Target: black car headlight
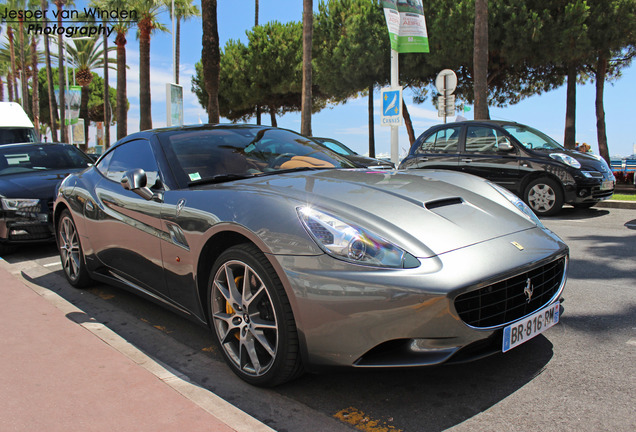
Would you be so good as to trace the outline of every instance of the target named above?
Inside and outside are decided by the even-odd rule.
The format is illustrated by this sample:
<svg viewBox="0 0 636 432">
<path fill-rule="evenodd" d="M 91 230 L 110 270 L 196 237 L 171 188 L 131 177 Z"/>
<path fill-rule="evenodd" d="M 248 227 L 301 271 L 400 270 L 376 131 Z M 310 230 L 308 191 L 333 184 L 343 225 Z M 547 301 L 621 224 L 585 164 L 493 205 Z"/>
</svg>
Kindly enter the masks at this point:
<svg viewBox="0 0 636 432">
<path fill-rule="evenodd" d="M 379 267 L 400 268 L 413 268 L 421 265 L 417 259 L 402 249 L 363 228 L 353 224 L 345 222 L 331 215 L 307 206 L 297 208 L 298 215 L 304 226 L 310 235 L 323 250 L 334 257 L 353 263 Z"/>
<path fill-rule="evenodd" d="M 566 154 L 560 153 L 553 153 L 549 155 L 551 158 L 563 163 L 576 169 L 580 169 L 581 165 L 579 161 L 573 157 Z"/>
<path fill-rule="evenodd" d="M 10 198 L 2 198 L 1 201 L 3 210 L 24 211 L 28 211 L 34 208 L 39 207 L 40 199 L 32 199 Z"/>
</svg>

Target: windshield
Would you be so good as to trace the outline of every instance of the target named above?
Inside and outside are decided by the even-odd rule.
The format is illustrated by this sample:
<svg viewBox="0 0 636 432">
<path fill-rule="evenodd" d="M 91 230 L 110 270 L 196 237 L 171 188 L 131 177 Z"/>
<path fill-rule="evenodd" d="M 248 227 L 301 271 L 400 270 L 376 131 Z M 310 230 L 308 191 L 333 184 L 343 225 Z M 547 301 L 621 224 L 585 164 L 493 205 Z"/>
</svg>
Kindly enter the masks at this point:
<svg viewBox="0 0 636 432">
<path fill-rule="evenodd" d="M 22 145 L 0 146 L 0 175 L 8 175 L 20 173 L 27 173 L 37 171 L 76 169 L 87 168 L 92 161 L 80 151 L 74 147 L 69 145 L 45 145 Z"/>
<path fill-rule="evenodd" d="M 533 150 L 562 151 L 563 147 L 550 137 L 535 129 L 522 125 L 504 125 L 503 128 L 515 138 L 527 149 Z"/>
<path fill-rule="evenodd" d="M 238 178 L 280 173 L 291 170 L 339 168 L 353 168 L 354 166 L 347 160 L 312 140 L 287 130 L 244 126 L 209 129 L 188 129 L 160 135 L 161 142 L 174 157 L 171 162 L 177 165 L 176 172 L 185 176 L 187 182 L 196 182 L 210 180 L 234 180 Z"/>
</svg>

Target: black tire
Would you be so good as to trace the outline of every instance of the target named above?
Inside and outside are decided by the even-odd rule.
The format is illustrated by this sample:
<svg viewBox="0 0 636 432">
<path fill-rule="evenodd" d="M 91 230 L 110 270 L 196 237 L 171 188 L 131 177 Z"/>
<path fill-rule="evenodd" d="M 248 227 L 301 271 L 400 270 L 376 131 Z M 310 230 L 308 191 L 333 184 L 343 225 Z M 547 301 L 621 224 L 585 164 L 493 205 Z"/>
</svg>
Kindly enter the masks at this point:
<svg viewBox="0 0 636 432">
<path fill-rule="evenodd" d="M 64 210 L 61 215 L 56 229 L 56 233 L 62 266 L 67 280 L 73 286 L 77 288 L 85 288 L 91 285 L 92 281 L 86 267 L 84 256 L 78 232 L 71 214 L 68 210 Z"/>
<path fill-rule="evenodd" d="M 572 206 L 578 209 L 587 209 L 591 208 L 597 204 L 598 204 L 598 201 L 596 201 L 594 202 L 577 203 L 571 205 L 574 205 Z"/>
<path fill-rule="evenodd" d="M 524 200 L 529 207 L 539 216 L 550 216 L 559 212 L 563 206 L 564 196 L 561 186 L 554 180 L 546 177 L 544 177 L 531 181 L 526 188 L 524 194 Z"/>
<path fill-rule="evenodd" d="M 273 387 L 302 375 L 302 363 L 299 350 L 298 333 L 289 301 L 278 276 L 266 257 L 252 244 L 242 244 L 230 248 L 223 252 L 213 265 L 208 283 L 208 308 L 211 326 L 227 363 L 236 375 L 250 384 L 265 387 Z"/>
</svg>

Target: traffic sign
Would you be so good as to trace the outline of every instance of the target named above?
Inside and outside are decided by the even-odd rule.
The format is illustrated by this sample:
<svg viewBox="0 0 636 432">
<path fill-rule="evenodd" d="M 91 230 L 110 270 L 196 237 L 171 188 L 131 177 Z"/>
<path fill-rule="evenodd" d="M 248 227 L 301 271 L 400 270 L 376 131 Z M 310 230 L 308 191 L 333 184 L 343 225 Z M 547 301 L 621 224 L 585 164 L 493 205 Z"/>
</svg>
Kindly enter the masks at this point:
<svg viewBox="0 0 636 432">
<path fill-rule="evenodd" d="M 455 90 L 457 85 L 457 77 L 454 71 L 448 69 L 444 69 L 437 75 L 435 83 L 437 89 L 441 94 L 446 95 L 452 94 Z"/>
<path fill-rule="evenodd" d="M 402 87 L 398 87 L 396 88 L 385 88 L 381 90 L 382 105 L 381 126 L 400 126 L 402 123 Z"/>
</svg>

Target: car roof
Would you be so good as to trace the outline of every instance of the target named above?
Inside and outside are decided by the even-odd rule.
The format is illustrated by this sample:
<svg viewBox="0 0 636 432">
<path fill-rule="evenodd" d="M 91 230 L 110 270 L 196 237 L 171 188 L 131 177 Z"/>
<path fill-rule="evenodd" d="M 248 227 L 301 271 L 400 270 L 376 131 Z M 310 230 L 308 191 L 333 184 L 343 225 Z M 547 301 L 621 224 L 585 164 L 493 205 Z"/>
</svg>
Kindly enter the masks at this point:
<svg viewBox="0 0 636 432">
<path fill-rule="evenodd" d="M 440 124 L 432 126 L 436 128 L 438 127 L 453 126 L 458 126 L 480 124 L 484 124 L 501 126 L 508 125 L 523 125 L 520 123 L 512 121 L 496 120 L 467 120 L 465 121 L 455 122 Z"/>
<path fill-rule="evenodd" d="M 71 144 L 66 143 L 44 142 L 26 142 L 24 143 L 16 143 L 6 144 L 0 145 L 0 150 L 16 148 L 25 147 L 40 147 L 44 146 L 48 147 L 59 146 L 71 146 Z"/>
</svg>

